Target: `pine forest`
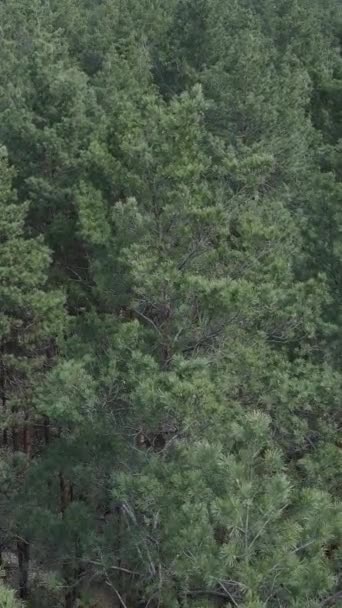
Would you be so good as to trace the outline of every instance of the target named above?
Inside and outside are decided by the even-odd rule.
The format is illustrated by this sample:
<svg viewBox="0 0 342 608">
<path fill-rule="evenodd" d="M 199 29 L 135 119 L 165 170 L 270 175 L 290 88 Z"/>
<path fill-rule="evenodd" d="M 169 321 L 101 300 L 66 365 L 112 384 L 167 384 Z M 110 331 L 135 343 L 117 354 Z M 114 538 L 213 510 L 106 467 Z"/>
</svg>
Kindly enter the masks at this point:
<svg viewBox="0 0 342 608">
<path fill-rule="evenodd" d="M 0 608 L 342 608 L 342 0 L 0 0 Z"/>
</svg>

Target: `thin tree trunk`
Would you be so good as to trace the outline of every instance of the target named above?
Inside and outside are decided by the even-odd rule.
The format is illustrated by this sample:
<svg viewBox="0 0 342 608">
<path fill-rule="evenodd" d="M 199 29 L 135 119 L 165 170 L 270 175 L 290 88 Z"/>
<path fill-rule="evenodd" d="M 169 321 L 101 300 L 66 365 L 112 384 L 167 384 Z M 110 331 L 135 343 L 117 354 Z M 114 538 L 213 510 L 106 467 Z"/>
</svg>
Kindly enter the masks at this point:
<svg viewBox="0 0 342 608">
<path fill-rule="evenodd" d="M 1 395 L 2 415 L 5 416 L 7 407 L 6 390 L 5 367 L 3 359 L 4 351 L 4 346 L 5 345 L 1 344 L 1 350 L 0 373 L 0 387 Z M 3 446 L 7 448 L 8 442 L 8 432 L 6 426 L 3 430 L 2 435 Z"/>
<path fill-rule="evenodd" d="M 44 420 L 43 424 L 44 428 L 44 437 L 45 445 L 47 446 L 50 442 L 50 421 L 48 416 L 44 416 Z"/>
<path fill-rule="evenodd" d="M 29 596 L 29 577 L 30 555 L 30 543 L 26 540 L 19 540 L 17 543 L 17 553 L 19 576 L 19 594 L 21 599 L 26 600 Z M 25 436 L 27 425 L 26 421 L 23 433 L 23 449 L 25 454 L 30 460 L 31 454 L 30 442 Z M 13 446 L 13 451 L 19 450 L 19 446 L 18 442 L 19 434 L 16 428 L 12 428 Z M 25 418 L 27 421 L 27 414 Z"/>
<path fill-rule="evenodd" d="M 122 565 L 121 555 L 122 547 L 122 510 L 120 505 L 115 507 L 117 518 L 117 549 L 118 559 L 117 564 L 119 569 L 118 572 L 118 589 L 121 596 L 124 596 L 124 584 L 123 573 L 121 569 Z M 123 597 L 123 598 L 125 602 L 125 597 Z"/>
<path fill-rule="evenodd" d="M 60 510 L 63 517 L 66 509 L 73 500 L 73 484 L 66 480 L 62 472 L 59 473 L 60 496 Z"/>
<path fill-rule="evenodd" d="M 79 597 L 79 592 L 80 582 L 82 575 L 82 567 L 77 565 L 81 563 L 80 548 L 79 544 L 76 540 L 75 545 L 75 564 L 70 560 L 66 560 L 63 565 L 63 576 L 65 584 L 66 589 L 64 599 L 64 608 L 74 608 L 76 602 Z"/>
<path fill-rule="evenodd" d="M 17 427 L 13 426 L 12 429 L 12 446 L 13 452 L 17 452 L 19 449 L 19 437 Z"/>
<path fill-rule="evenodd" d="M 32 430 L 28 422 L 28 415 L 26 412 L 25 417 L 25 422 L 23 430 L 23 446 L 24 452 L 29 460 L 31 458 L 32 448 Z"/>
<path fill-rule="evenodd" d="M 77 596 L 75 588 L 72 585 L 73 581 L 71 580 L 70 573 L 69 571 L 64 571 L 63 575 L 65 581 L 68 586 L 68 587 L 65 593 L 64 606 L 64 608 L 74 608 L 76 602 Z"/>
<path fill-rule="evenodd" d="M 73 573 L 75 584 L 74 583 L 75 595 L 75 601 L 80 597 L 80 585 L 82 577 L 84 573 L 84 569 L 82 565 L 82 548 L 79 536 L 77 534 L 75 542 L 75 568 Z"/>
<path fill-rule="evenodd" d="M 29 543 L 23 540 L 17 541 L 17 554 L 19 574 L 19 594 L 21 599 L 27 600 L 29 595 L 29 571 L 30 551 L 30 547 Z"/>
<path fill-rule="evenodd" d="M 66 589 L 64 599 L 64 608 L 74 608 L 78 594 L 78 585 L 79 573 L 70 560 L 65 560 L 62 566 L 63 577 Z M 60 497 L 60 510 L 63 519 L 68 506 L 73 500 L 73 484 L 66 480 L 62 472 L 59 473 Z M 78 558 L 76 554 L 74 558 Z"/>
</svg>

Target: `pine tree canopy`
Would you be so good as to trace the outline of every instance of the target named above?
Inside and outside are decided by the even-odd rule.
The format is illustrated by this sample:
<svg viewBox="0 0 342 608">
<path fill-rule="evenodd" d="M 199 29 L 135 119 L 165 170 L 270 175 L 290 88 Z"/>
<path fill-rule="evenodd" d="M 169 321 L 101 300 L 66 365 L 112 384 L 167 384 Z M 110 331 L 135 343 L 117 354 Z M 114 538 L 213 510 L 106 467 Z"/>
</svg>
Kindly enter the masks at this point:
<svg viewBox="0 0 342 608">
<path fill-rule="evenodd" d="M 0 608 L 331 608 L 342 608 L 342 442 L 341 438 L 342 352 L 342 55 L 342 14 L 340 0 L 107 0 L 75 2 L 71 0 L 3 0 L 0 10 Z"/>
</svg>

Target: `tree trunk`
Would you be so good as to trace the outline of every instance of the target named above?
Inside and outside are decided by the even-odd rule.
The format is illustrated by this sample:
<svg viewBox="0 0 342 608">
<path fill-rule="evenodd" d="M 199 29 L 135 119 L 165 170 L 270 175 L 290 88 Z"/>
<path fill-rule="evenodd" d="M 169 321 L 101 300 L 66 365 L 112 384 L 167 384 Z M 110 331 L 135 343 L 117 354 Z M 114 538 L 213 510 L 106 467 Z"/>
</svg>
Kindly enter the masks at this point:
<svg viewBox="0 0 342 608">
<path fill-rule="evenodd" d="M 25 417 L 25 422 L 23 430 L 23 446 L 24 452 L 27 456 L 29 460 L 31 458 L 32 446 L 32 435 L 31 428 L 28 421 L 28 414 L 26 414 Z"/>
<path fill-rule="evenodd" d="M 44 416 L 44 423 L 43 421 L 44 429 L 44 440 L 46 447 L 50 442 L 50 423 L 49 418 L 48 416 Z"/>
<path fill-rule="evenodd" d="M 19 437 L 17 427 L 13 426 L 12 429 L 12 446 L 13 452 L 17 452 L 19 449 Z"/>
<path fill-rule="evenodd" d="M 29 593 L 29 583 L 28 579 L 29 573 L 30 547 L 29 542 L 22 540 L 17 542 L 17 554 L 19 574 L 19 592 L 20 598 L 24 600 L 28 599 Z"/>
<path fill-rule="evenodd" d="M 64 603 L 64 608 L 74 608 L 78 595 L 78 591 L 79 573 L 77 569 L 68 559 L 63 564 L 62 568 L 66 591 L 65 590 Z M 64 476 L 61 471 L 59 474 L 60 498 L 60 509 L 62 517 L 64 519 L 65 511 L 73 500 L 73 485 Z M 76 546 L 75 556 L 77 559 L 77 548 Z"/>
<path fill-rule="evenodd" d="M 69 587 L 66 589 L 64 603 L 64 608 L 74 608 L 76 601 L 77 597 L 76 596 L 76 591 L 74 587 L 72 586 L 70 587 L 70 583 L 72 584 L 67 573 L 64 574 L 64 579 L 66 583 Z"/>
<path fill-rule="evenodd" d="M 118 590 L 125 602 L 124 594 L 125 588 L 123 574 L 121 570 L 122 564 L 121 556 L 122 548 L 122 512 L 121 505 L 115 507 L 115 511 L 117 516 L 117 553 L 118 557 L 117 564 L 119 569 L 118 572 Z"/>
<path fill-rule="evenodd" d="M 1 397 L 2 411 L 2 415 L 5 416 L 6 412 L 6 391 L 5 370 L 5 366 L 3 360 L 4 350 L 4 346 L 5 345 L 1 344 L 1 353 L 2 357 L 0 363 L 0 385 Z M 5 426 L 2 433 L 2 438 L 3 446 L 7 448 L 8 442 L 8 432 Z"/>
</svg>

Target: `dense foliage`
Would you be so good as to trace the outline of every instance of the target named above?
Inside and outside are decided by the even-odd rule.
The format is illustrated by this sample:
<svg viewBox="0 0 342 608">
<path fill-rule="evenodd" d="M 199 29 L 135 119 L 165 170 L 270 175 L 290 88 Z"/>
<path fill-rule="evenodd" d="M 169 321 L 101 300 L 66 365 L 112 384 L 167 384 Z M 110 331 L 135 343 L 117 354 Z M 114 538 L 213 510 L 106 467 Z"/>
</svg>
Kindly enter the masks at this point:
<svg viewBox="0 0 342 608">
<path fill-rule="evenodd" d="M 342 605 L 342 458 L 341 454 L 342 336 L 342 156 L 342 14 L 338 0 L 49 0 L 2 0 L 0 7 L 0 485 L 0 545 L 3 569 L 16 555 L 17 567 L 0 588 L 0 608 L 17 607 L 13 587 L 30 607 L 112 606 L 162 608 L 317 608 Z"/>
</svg>

